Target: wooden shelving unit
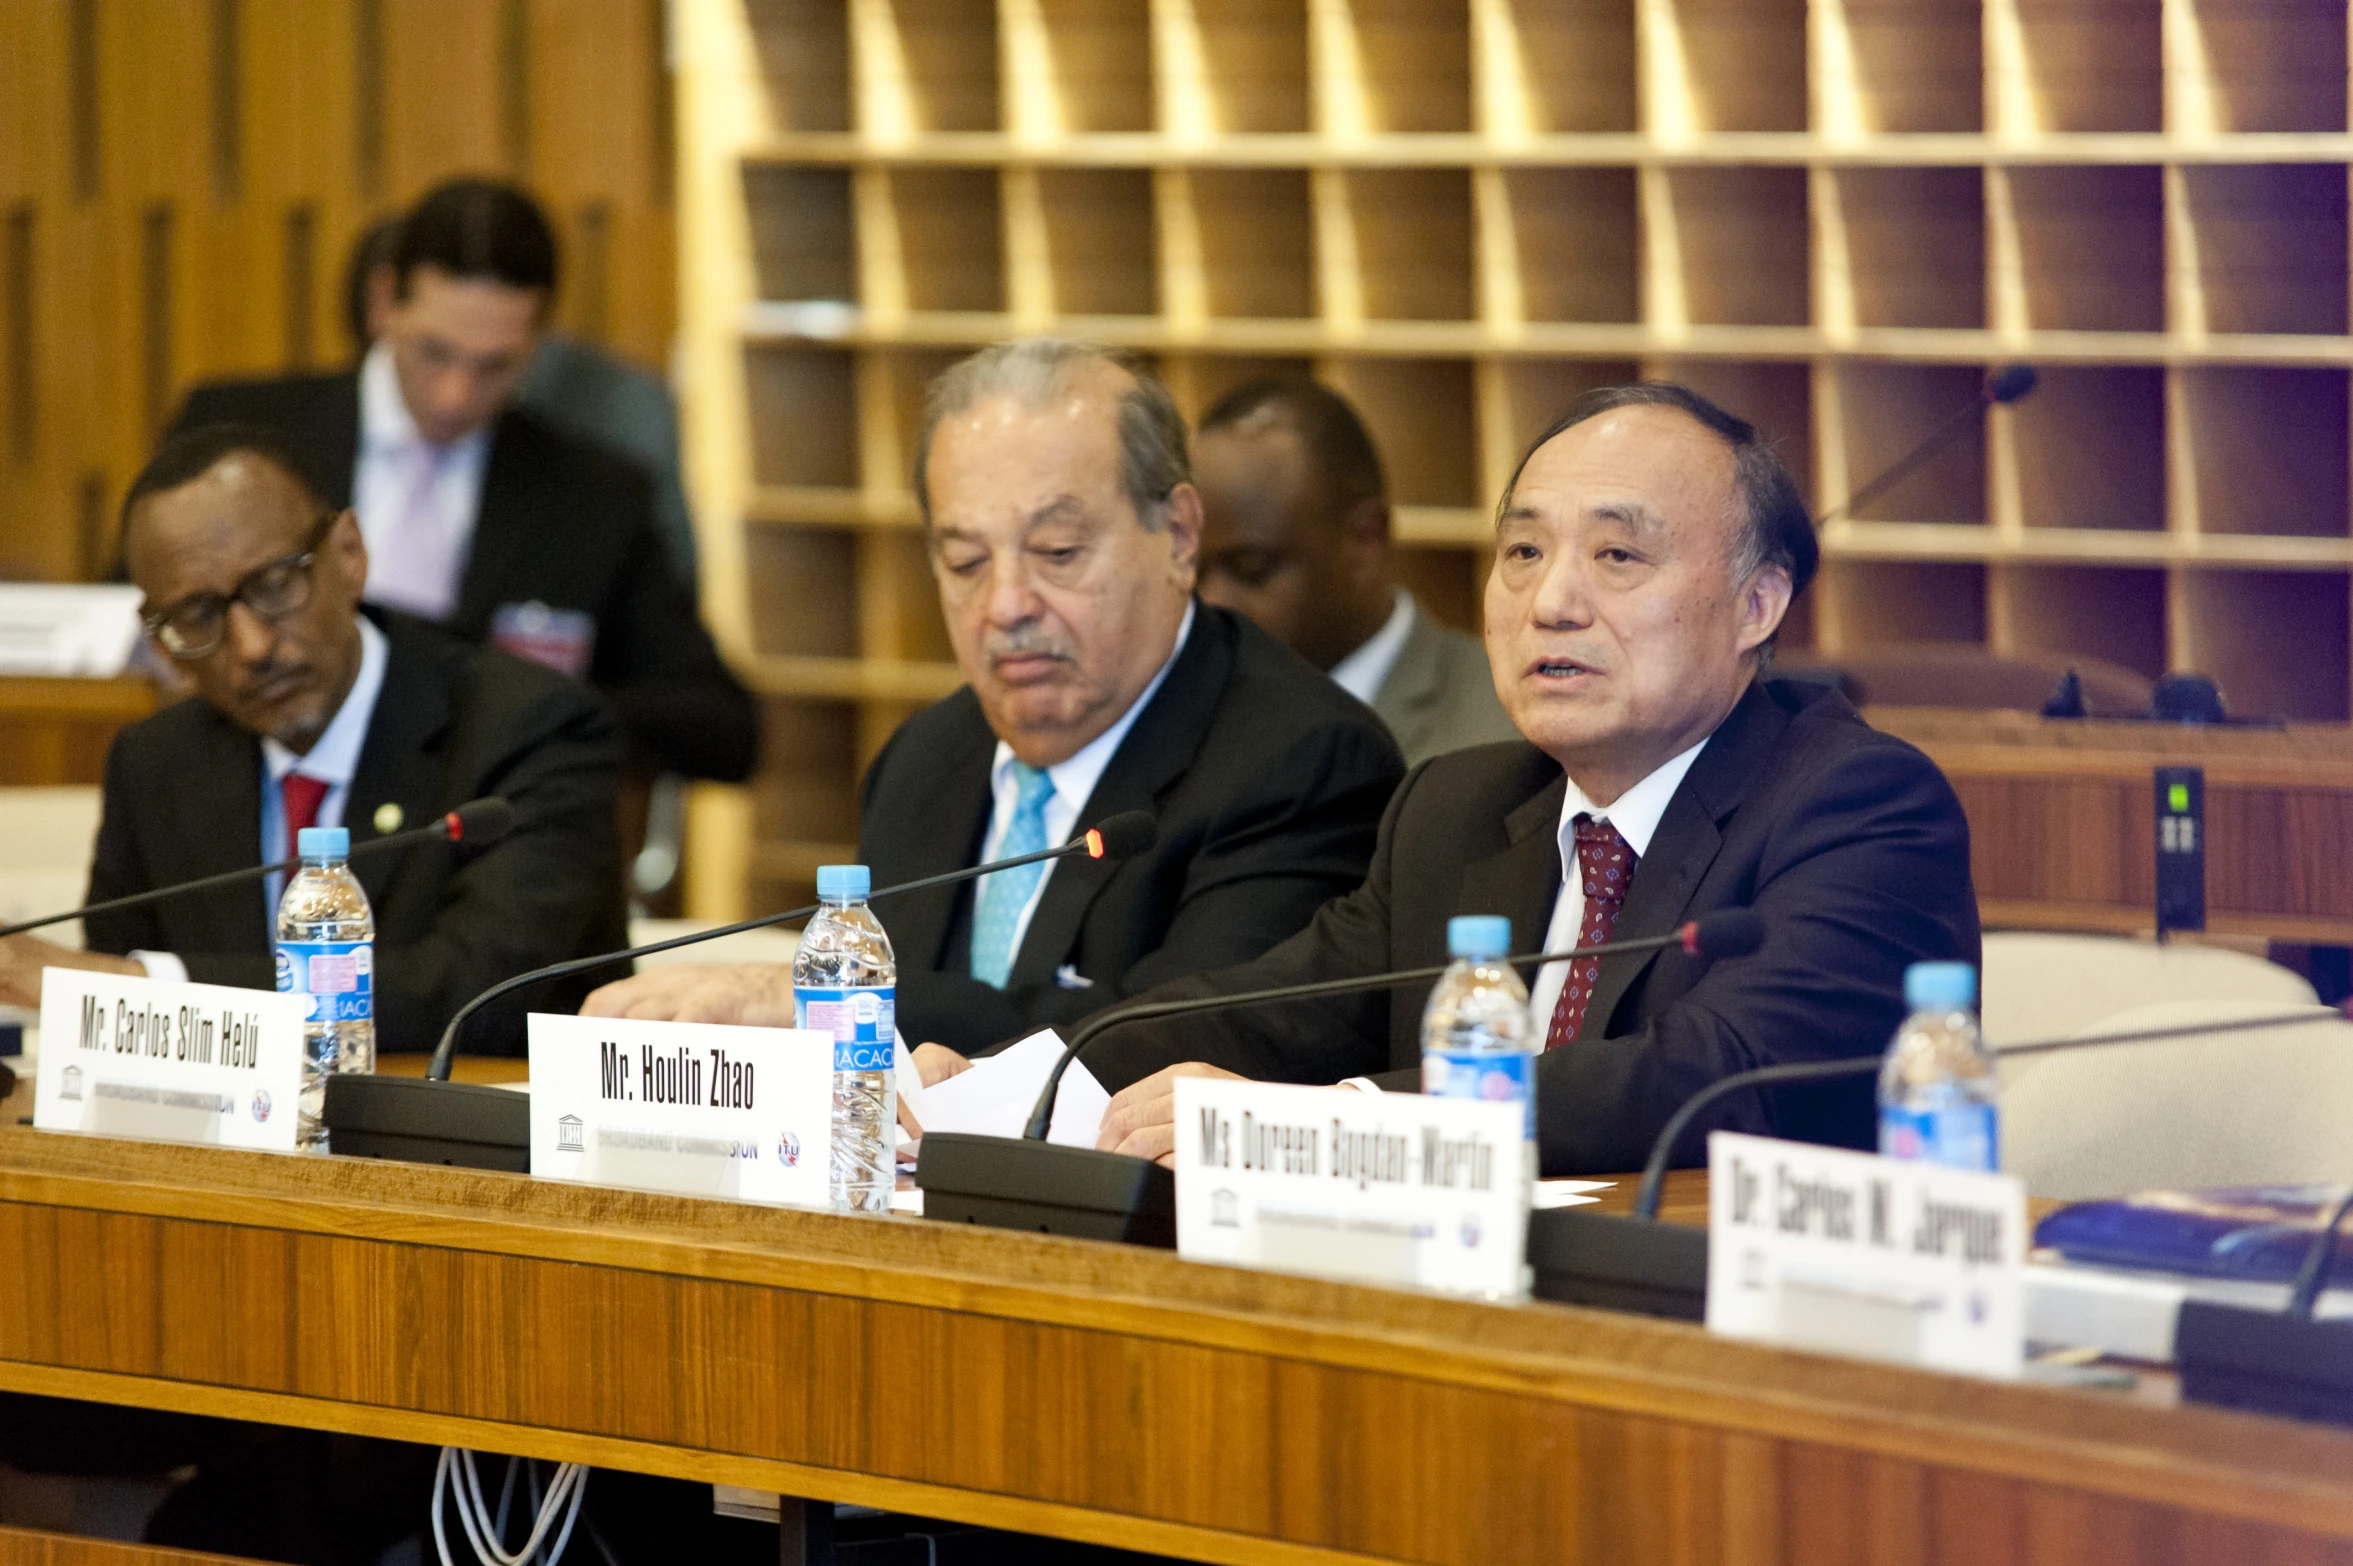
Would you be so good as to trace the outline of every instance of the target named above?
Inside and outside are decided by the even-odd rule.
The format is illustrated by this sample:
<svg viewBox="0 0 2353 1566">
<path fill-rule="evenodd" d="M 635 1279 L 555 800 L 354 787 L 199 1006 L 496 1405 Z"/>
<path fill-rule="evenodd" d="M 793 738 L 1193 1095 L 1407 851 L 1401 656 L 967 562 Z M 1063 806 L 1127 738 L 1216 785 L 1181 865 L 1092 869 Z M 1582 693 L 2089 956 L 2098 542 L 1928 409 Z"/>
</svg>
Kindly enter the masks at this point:
<svg viewBox="0 0 2353 1566">
<path fill-rule="evenodd" d="M 1650 374 L 1689 380 L 1773 433 L 1819 506 L 1834 505 L 2012 359 L 2043 367 L 2040 392 L 1824 538 L 1827 567 L 1786 640 L 1827 650 L 1901 639 L 1971 639 L 2214 674 L 2237 709 L 2340 723 L 2353 715 L 2353 338 L 2348 329 L 2348 4 L 2331 0 L 1075 0 L 688 0 L 678 6 L 682 327 L 691 463 L 716 578 L 742 589 L 713 612 L 770 699 L 774 763 L 749 795 L 702 802 L 699 887 L 708 912 L 797 901 L 813 865 L 852 841 L 858 771 L 907 710 L 955 686 L 905 478 L 923 381 L 962 349 L 1016 333 L 1076 331 L 1152 354 L 1188 411 L 1266 369 L 1311 370 L 1358 401 L 1390 464 L 1411 579 L 1440 613 L 1471 623 L 1495 493 L 1525 440 L 1583 387 Z"/>
</svg>

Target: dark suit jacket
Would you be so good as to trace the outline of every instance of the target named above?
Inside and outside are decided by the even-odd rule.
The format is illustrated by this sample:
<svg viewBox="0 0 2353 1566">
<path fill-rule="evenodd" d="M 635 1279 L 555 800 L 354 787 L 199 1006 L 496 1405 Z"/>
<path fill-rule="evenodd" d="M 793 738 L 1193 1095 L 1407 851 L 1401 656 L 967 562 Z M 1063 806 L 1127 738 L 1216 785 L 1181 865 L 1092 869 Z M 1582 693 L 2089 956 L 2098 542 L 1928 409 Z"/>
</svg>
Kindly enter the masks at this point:
<svg viewBox="0 0 2353 1566">
<path fill-rule="evenodd" d="M 1915 748 L 1867 727 L 1844 698 L 1826 688 L 1775 680 L 1751 686 L 1691 767 L 1636 869 L 1615 934 L 1621 940 L 1659 934 L 1709 910 L 1751 906 L 1766 920 L 1767 942 L 1756 955 L 1706 968 L 1676 950 L 1603 959 L 1583 1038 L 1540 1058 L 1536 1091 L 1542 1162 L 1547 1175 L 1639 1169 L 1667 1118 L 1695 1090 L 1730 1073 L 1772 1062 L 1878 1053 L 1900 1023 L 1902 971 L 1913 961 L 1980 957 L 1965 818 L 1941 772 Z M 1447 918 L 1467 913 L 1508 915 L 1519 951 L 1542 942 L 1560 886 L 1557 822 L 1566 788 L 1561 767 L 1531 745 L 1518 742 L 1443 755 L 1415 770 L 1390 804 L 1369 879 L 1260 961 L 1164 987 L 1150 998 L 1220 993 L 1444 963 Z M 1197 1059 L 1257 1078 L 1319 1084 L 1379 1073 L 1383 1087 L 1416 1091 L 1425 985 L 1336 1000 L 1245 1009 L 1106 1032 L 1085 1059 L 1114 1091 L 1168 1064 Z M 1692 1130 L 1678 1157 L 1702 1158 L 1705 1130 L 1721 1127 L 1848 1146 L 1871 1146 L 1873 1083 L 1736 1098 Z"/>
<path fill-rule="evenodd" d="M 576 682 L 505 655 L 458 642 L 417 621 L 371 611 L 387 631 L 388 667 L 343 812 L 355 846 L 374 836 L 378 809 L 395 802 L 412 828 L 479 796 L 503 794 L 517 806 L 518 828 L 504 841 L 479 849 L 429 842 L 354 863 L 376 923 L 375 1021 L 380 1052 L 431 1050 L 450 1012 L 489 984 L 537 966 L 626 945 L 615 820 L 620 738 L 600 701 Z M 103 900 L 259 863 L 260 742 L 200 699 L 189 699 L 121 731 L 109 754 L 88 900 Z M 85 920 L 86 940 L 95 951 L 173 951 L 198 982 L 272 989 L 272 916 L 261 884 L 251 882 Z M 573 1011 L 594 983 L 620 976 L 619 970 L 542 988 L 476 1019 L 464 1045 L 472 1052 L 521 1053 L 526 1010 Z"/>
<path fill-rule="evenodd" d="M 456 608 L 444 628 L 468 640 L 483 641 L 499 608 L 534 601 L 591 615 L 596 632 L 588 678 L 607 695 L 629 739 L 663 766 L 694 776 L 740 782 L 757 759 L 758 721 L 754 700 L 723 663 L 656 535 L 650 478 L 635 462 L 512 407 L 493 426 L 473 541 Z M 285 439 L 324 498 L 337 508 L 351 504 L 360 439 L 358 373 L 207 385 L 192 391 L 175 427 L 237 422 L 271 429 Z"/>
<path fill-rule="evenodd" d="M 1078 830 L 1125 810 L 1150 810 L 1158 820 L 1158 843 L 1147 853 L 1118 864 L 1072 857 L 1054 866 L 1002 992 L 969 976 L 972 885 L 906 895 L 877 905 L 899 962 L 898 1022 L 909 1041 L 937 1041 L 968 1053 L 1077 1018 L 1166 979 L 1254 957 L 1301 928 L 1319 905 L 1362 881 L 1381 811 L 1403 770 L 1396 748 L 1373 714 L 1272 638 L 1231 612 L 1200 604 L 1190 636 L 1158 692 L 1130 729 L 1077 818 Z M 879 887 L 979 863 L 990 818 L 994 735 L 969 687 L 907 720 L 872 765 L 864 785 L 860 853 Z M 1056 977 L 1066 967 L 1087 987 Z"/>
</svg>

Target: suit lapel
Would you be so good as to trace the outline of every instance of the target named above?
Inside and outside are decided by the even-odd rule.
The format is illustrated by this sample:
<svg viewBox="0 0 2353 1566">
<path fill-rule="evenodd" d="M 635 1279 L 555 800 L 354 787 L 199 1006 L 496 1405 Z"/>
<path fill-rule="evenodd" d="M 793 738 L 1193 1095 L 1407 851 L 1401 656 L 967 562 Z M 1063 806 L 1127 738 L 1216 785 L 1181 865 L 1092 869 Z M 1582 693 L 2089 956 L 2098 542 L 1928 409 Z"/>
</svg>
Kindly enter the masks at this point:
<svg viewBox="0 0 2353 1566">
<path fill-rule="evenodd" d="M 450 628 L 472 638 L 487 628 L 496 609 L 515 596 L 506 587 L 525 577 L 535 529 L 539 487 L 531 481 L 530 430 L 510 410 L 493 425 L 471 544 Z"/>
<path fill-rule="evenodd" d="M 446 726 L 451 708 L 447 666 L 393 619 L 384 623 L 387 642 L 386 670 L 346 800 L 343 818 L 355 844 L 378 835 L 377 816 L 386 804 L 398 806 L 402 815 L 398 830 L 420 826 L 461 801 L 444 800 L 446 784 L 432 746 Z M 383 908 L 397 873 L 417 857 L 413 848 L 396 855 L 370 857 L 353 868 L 374 907 Z"/>
<path fill-rule="evenodd" d="M 1641 857 L 1614 932 L 1619 939 L 1631 939 L 1666 934 L 1683 921 L 1696 889 L 1721 848 L 1720 824 L 1735 810 L 1788 719 L 1757 684 L 1752 682 L 1729 716 L 1720 724 L 1673 797 L 1646 854 Z M 1630 987 L 1659 955 L 1655 951 L 1602 958 L 1586 1018 L 1602 1020 L 1602 1030 L 1584 1036 L 1607 1037 L 1608 1022 Z"/>
<path fill-rule="evenodd" d="M 1160 792 L 1188 769 L 1207 731 L 1234 667 L 1236 630 L 1224 612 L 1205 605 L 1197 607 L 1194 627 L 1168 676 L 1123 740 L 1074 821 L 1074 829 L 1082 832 L 1109 816 L 1127 810 L 1152 810 Z M 1074 948 L 1088 908 L 1120 867 L 1112 862 L 1073 857 L 1058 862 L 1048 877 L 1008 979 L 1008 988 L 1048 981 Z"/>
<path fill-rule="evenodd" d="M 1465 914 L 1500 914 L 1512 920 L 1512 950 L 1523 952 L 1541 949 L 1558 895 L 1561 871 L 1556 827 L 1567 784 L 1555 766 L 1549 783 L 1505 818 L 1507 849 L 1471 863 L 1464 868 L 1455 911 Z"/>
<path fill-rule="evenodd" d="M 262 766 L 259 741 L 208 707 L 208 722 L 201 731 L 198 753 L 184 773 L 186 787 L 175 791 L 176 840 L 181 852 L 154 884 L 160 885 L 241 870 L 280 856 L 279 845 L 260 844 Z M 274 921 L 261 883 L 248 883 L 205 894 L 184 904 L 179 917 L 208 926 L 215 918 L 232 921 L 225 929 L 209 931 L 211 937 L 227 936 L 226 949 L 268 951 Z"/>
<path fill-rule="evenodd" d="M 960 736 L 939 763 L 940 786 L 924 808 L 892 826 L 898 856 L 917 876 L 974 864 L 985 838 L 993 801 L 991 771 L 996 742 L 975 700 L 971 705 L 968 733 Z M 912 972 L 943 967 L 946 944 L 958 898 L 972 895 L 969 885 L 954 885 L 894 898 L 887 908 L 887 926 L 898 961 Z"/>
<path fill-rule="evenodd" d="M 1442 697 L 1441 671 L 1438 656 L 1438 628 L 1417 605 L 1408 635 L 1389 674 L 1375 694 L 1374 708 L 1393 732 L 1402 733 L 1419 721 Z"/>
</svg>

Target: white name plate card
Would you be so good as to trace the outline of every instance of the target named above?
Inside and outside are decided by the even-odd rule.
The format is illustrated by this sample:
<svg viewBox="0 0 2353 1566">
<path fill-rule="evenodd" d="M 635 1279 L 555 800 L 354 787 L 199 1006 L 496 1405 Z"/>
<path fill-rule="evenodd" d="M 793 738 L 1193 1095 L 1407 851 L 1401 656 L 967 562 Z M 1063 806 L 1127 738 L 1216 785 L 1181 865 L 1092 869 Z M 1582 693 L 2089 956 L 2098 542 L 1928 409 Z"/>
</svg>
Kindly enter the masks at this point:
<svg viewBox="0 0 2353 1566">
<path fill-rule="evenodd" d="M 1711 1134 L 1708 1328 L 1718 1333 L 1847 1355 L 1978 1374 L 2017 1375 L 2024 1361 L 2026 1208 L 2023 1186 L 2014 1178 L 1725 1132 Z"/>
<path fill-rule="evenodd" d="M 531 1014 L 528 1019 L 531 1173 L 535 1176 L 688 1195 L 818 1207 L 828 1204 L 833 1045 L 831 1034 L 810 1031 Z"/>
<path fill-rule="evenodd" d="M 1190 1259 L 1494 1296 L 1523 1293 L 1528 1191 L 1524 1109 L 1517 1104 L 1184 1077 L 1175 1084 L 1177 1232 L 1179 1254 Z"/>
<path fill-rule="evenodd" d="M 303 1066 L 303 1026 L 309 997 L 222 986 L 169 982 L 66 968 L 44 969 L 34 1123 L 39 1128 L 286 1152 L 296 1151 Z"/>
</svg>

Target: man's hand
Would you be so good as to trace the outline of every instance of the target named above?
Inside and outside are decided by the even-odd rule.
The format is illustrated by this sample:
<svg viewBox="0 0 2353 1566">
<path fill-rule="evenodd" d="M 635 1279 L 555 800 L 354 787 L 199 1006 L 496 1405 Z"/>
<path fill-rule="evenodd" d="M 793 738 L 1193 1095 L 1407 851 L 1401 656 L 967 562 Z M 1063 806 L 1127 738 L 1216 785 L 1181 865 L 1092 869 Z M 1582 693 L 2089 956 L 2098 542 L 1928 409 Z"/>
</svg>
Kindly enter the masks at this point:
<svg viewBox="0 0 2353 1566">
<path fill-rule="evenodd" d="M 790 1028 L 796 1024 L 790 968 L 773 964 L 665 965 L 597 989 L 580 1008 L 583 1016 Z"/>
<path fill-rule="evenodd" d="M 973 1062 L 950 1048 L 929 1041 L 916 1046 L 910 1053 L 910 1058 L 916 1070 L 921 1086 L 927 1088 L 972 1069 Z"/>
<path fill-rule="evenodd" d="M 144 977 L 146 969 L 134 959 L 108 954 L 83 952 L 51 943 L 29 934 L 0 938 L 0 1004 L 38 1008 L 41 997 L 41 971 L 47 967 L 61 967 Z"/>
<path fill-rule="evenodd" d="M 1097 1149 L 1148 1158 L 1173 1167 L 1175 1080 L 1184 1077 L 1242 1080 L 1238 1075 L 1204 1063 L 1189 1062 L 1166 1068 L 1130 1085 L 1112 1098 L 1102 1120 Z"/>
</svg>

